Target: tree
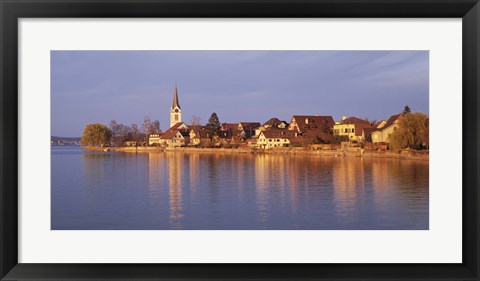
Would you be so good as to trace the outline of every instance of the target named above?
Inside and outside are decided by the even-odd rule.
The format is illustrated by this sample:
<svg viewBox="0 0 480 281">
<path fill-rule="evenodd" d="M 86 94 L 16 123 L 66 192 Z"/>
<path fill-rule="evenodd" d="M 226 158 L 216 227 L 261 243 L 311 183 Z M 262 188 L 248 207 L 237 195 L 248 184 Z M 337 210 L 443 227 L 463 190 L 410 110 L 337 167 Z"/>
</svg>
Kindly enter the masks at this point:
<svg viewBox="0 0 480 281">
<path fill-rule="evenodd" d="M 193 117 L 192 115 L 191 121 L 191 125 L 195 127 L 198 126 L 200 126 L 201 118 L 198 116 L 194 115 Z"/>
<path fill-rule="evenodd" d="M 396 131 L 391 134 L 389 139 L 392 150 L 397 151 L 407 148 L 416 149 L 421 149 L 429 146 L 429 120 L 428 116 L 422 113 L 418 112 L 413 113 L 407 113 L 402 116 L 399 120 L 398 127 Z"/>
<path fill-rule="evenodd" d="M 210 136 L 212 136 L 217 135 L 220 130 L 221 124 L 217 115 L 215 112 L 213 112 L 210 117 L 207 124 L 206 123 L 206 128 L 210 134 Z"/>
<path fill-rule="evenodd" d="M 155 120 L 154 122 L 153 120 L 153 125 L 156 132 L 160 132 L 160 122 L 159 120 Z"/>
<path fill-rule="evenodd" d="M 123 143 L 131 137 L 131 128 L 123 124 L 115 122 L 117 121 L 113 119 L 110 123 L 109 127 L 112 132 L 112 141 L 115 145 L 119 146 L 123 145 Z"/>
<path fill-rule="evenodd" d="M 137 124 L 131 124 L 130 129 L 131 135 L 130 135 L 132 140 L 136 141 L 141 140 L 141 133 L 139 129 Z"/>
<path fill-rule="evenodd" d="M 408 105 L 407 104 L 404 108 L 403 112 L 402 113 L 402 114 L 406 114 L 411 113 L 411 111 Z"/>
<path fill-rule="evenodd" d="M 108 145 L 112 136 L 112 132 L 111 131 L 108 127 L 104 125 L 99 123 L 94 123 L 96 124 L 87 124 L 83 132 L 82 137 L 80 143 L 80 145 L 85 146 Z"/>
<path fill-rule="evenodd" d="M 148 135 L 150 134 L 159 132 L 160 128 L 160 123 L 158 120 L 152 121 L 151 120 L 149 116 L 145 116 L 147 117 L 144 117 L 144 121 L 141 128 L 142 133 Z"/>
<path fill-rule="evenodd" d="M 333 130 L 332 126 L 330 126 L 326 120 L 322 120 L 322 124 L 320 126 L 320 130 L 324 133 L 329 135 L 333 135 Z"/>
</svg>

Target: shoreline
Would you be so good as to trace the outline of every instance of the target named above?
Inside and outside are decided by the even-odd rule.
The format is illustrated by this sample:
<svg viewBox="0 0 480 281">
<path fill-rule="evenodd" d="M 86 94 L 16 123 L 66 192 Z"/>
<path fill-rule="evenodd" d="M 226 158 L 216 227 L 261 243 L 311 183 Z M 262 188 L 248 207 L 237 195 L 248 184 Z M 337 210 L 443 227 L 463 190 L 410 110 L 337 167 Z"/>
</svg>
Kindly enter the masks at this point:
<svg viewBox="0 0 480 281">
<path fill-rule="evenodd" d="M 285 147 L 270 149 L 253 149 L 245 147 L 235 148 L 204 148 L 182 147 L 169 148 L 151 147 L 94 147 L 88 146 L 85 151 L 112 152 L 143 153 L 167 153 L 171 152 L 192 153 L 208 153 L 212 154 L 216 153 L 227 154 L 267 154 L 290 155 L 307 155 L 316 156 L 339 157 L 381 158 L 429 161 L 429 152 L 427 151 L 404 150 L 399 153 L 381 150 L 373 150 L 358 148 L 349 148 L 346 150 L 335 149 L 337 150 L 323 150 L 321 149 L 315 150 L 303 147 Z"/>
</svg>

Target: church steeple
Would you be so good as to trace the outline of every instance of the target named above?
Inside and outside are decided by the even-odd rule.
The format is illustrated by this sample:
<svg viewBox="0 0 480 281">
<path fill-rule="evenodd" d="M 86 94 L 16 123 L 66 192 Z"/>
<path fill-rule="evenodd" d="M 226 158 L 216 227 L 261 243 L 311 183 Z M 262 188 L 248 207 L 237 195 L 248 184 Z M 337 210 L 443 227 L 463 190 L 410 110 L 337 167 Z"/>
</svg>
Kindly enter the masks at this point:
<svg viewBox="0 0 480 281">
<path fill-rule="evenodd" d="M 181 108 L 179 102 L 177 86 L 177 83 L 175 83 L 174 93 L 173 100 L 170 113 L 170 127 L 174 126 L 176 123 L 181 122 Z"/>
<path fill-rule="evenodd" d="M 177 83 L 175 83 L 174 94 L 172 106 L 172 110 L 174 110 L 177 106 L 180 110 L 181 108 L 179 104 L 178 94 L 177 87 Z"/>
</svg>

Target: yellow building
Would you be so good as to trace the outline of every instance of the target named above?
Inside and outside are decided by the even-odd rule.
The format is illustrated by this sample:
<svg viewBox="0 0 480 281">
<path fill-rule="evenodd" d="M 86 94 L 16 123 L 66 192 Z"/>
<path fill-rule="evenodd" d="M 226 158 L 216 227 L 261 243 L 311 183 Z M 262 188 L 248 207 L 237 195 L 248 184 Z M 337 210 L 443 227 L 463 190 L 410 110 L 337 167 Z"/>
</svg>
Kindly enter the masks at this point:
<svg viewBox="0 0 480 281">
<path fill-rule="evenodd" d="M 349 140 L 354 141 L 364 141 L 365 139 L 362 133 L 364 128 L 373 128 L 373 124 L 366 120 L 355 117 L 349 117 L 343 116 L 341 122 L 336 122 L 333 128 L 335 135 L 344 136 L 348 137 Z"/>
<path fill-rule="evenodd" d="M 371 136 L 372 138 L 372 142 L 375 143 L 389 143 L 389 139 L 391 134 L 398 128 L 398 124 L 400 119 L 402 116 L 402 114 L 397 114 L 392 116 L 385 122 L 380 123 L 380 125 L 378 126 L 376 131 L 372 132 Z"/>
<path fill-rule="evenodd" d="M 155 144 L 160 144 L 161 142 L 161 133 L 152 133 L 154 134 L 150 134 L 148 140 L 148 145 L 151 146 Z"/>
<path fill-rule="evenodd" d="M 297 133 L 293 131 L 289 130 L 275 130 L 271 129 L 267 130 L 261 132 L 257 140 L 257 147 L 268 149 L 276 147 L 288 147 L 291 143 L 291 139 L 296 137 Z"/>
</svg>

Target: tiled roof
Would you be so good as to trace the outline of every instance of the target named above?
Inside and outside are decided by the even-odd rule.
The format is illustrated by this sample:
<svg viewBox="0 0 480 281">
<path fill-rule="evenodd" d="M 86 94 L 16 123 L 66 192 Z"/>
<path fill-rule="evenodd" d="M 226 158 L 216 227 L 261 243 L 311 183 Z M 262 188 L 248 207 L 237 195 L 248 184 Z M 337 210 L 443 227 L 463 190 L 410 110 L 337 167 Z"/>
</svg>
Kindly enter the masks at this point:
<svg viewBox="0 0 480 281">
<path fill-rule="evenodd" d="M 186 123 L 180 122 L 178 122 L 173 126 L 162 134 L 161 139 L 172 139 L 177 133 L 178 132 L 182 132 L 180 133 L 184 136 L 187 136 L 183 133 L 187 133 L 188 135 L 188 129 L 180 129 L 178 128 Z"/>
<path fill-rule="evenodd" d="M 238 127 L 238 123 L 222 123 L 221 125 L 221 129 L 224 130 L 236 130 Z"/>
<path fill-rule="evenodd" d="M 380 121 L 376 126 L 377 129 L 374 131 L 381 131 L 385 129 L 394 124 L 395 121 L 399 119 L 402 115 L 401 113 L 399 114 L 393 115 L 386 121 L 385 125 L 380 128 L 377 127 L 382 123 Z"/>
<path fill-rule="evenodd" d="M 341 124 L 362 124 L 368 125 L 372 124 L 368 121 L 357 117 L 352 117 L 354 116 L 347 118 L 346 119 L 341 121 Z"/>
<path fill-rule="evenodd" d="M 255 129 L 259 128 L 262 125 L 258 122 L 240 122 L 241 127 L 242 125 L 243 131 L 244 132 L 236 130 L 236 134 L 239 135 L 244 135 L 244 137 L 249 138 L 254 135 L 255 135 Z"/>
<path fill-rule="evenodd" d="M 329 127 L 333 127 L 334 123 L 335 124 L 334 120 L 332 116 L 325 116 L 305 115 L 295 115 L 291 118 L 295 120 L 299 130 L 302 131 L 311 130 L 315 130 L 322 127 L 323 125 L 327 125 Z"/>
<path fill-rule="evenodd" d="M 288 139 L 296 137 L 296 133 L 295 131 L 287 130 L 283 130 L 269 129 L 271 130 L 267 130 L 260 132 L 267 138 L 288 138 Z"/>
<path fill-rule="evenodd" d="M 258 122 L 240 122 L 240 123 L 244 130 L 251 129 L 255 129 L 261 126 L 262 125 Z"/>
<path fill-rule="evenodd" d="M 278 120 L 280 119 L 273 117 L 275 118 L 272 118 L 265 122 L 262 126 L 264 126 L 269 127 L 267 126 L 273 127 L 277 127 L 281 124 L 283 123 L 288 124 L 286 121 Z"/>
<path fill-rule="evenodd" d="M 384 128 L 386 128 L 392 125 L 396 120 L 400 118 L 402 114 L 395 114 L 397 115 L 393 115 L 387 120 L 385 125 Z"/>
<path fill-rule="evenodd" d="M 315 142 L 316 139 L 318 139 L 324 142 L 328 142 L 332 141 L 333 137 L 332 135 L 328 134 L 325 133 L 320 130 L 316 129 L 318 130 L 313 130 L 307 131 L 301 135 L 310 142 Z"/>
<path fill-rule="evenodd" d="M 305 132 L 300 136 L 289 139 L 292 144 L 311 144 L 320 142 L 321 143 L 328 143 L 332 141 L 333 140 L 333 136 L 325 133 L 318 129 L 316 130 L 310 130 Z"/>
</svg>

